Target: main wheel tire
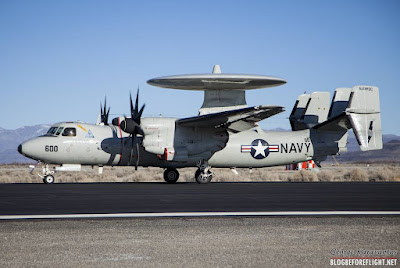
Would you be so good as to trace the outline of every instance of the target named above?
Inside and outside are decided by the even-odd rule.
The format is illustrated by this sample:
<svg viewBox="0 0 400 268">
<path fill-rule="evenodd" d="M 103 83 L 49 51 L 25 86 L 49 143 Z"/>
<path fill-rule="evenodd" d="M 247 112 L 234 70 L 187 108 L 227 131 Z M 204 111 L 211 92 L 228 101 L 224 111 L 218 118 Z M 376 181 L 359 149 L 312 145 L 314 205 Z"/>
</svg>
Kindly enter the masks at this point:
<svg viewBox="0 0 400 268">
<path fill-rule="evenodd" d="M 43 182 L 46 184 L 53 184 L 55 179 L 54 180 L 54 176 L 50 175 L 48 175 L 43 178 Z"/>
<path fill-rule="evenodd" d="M 212 181 L 213 176 L 210 170 L 207 174 L 202 173 L 200 170 L 197 170 L 195 174 L 195 178 L 197 182 L 197 183 L 201 184 L 205 184 L 210 183 L 211 179 Z"/>
<path fill-rule="evenodd" d="M 168 183 L 172 183 L 170 184 L 176 183 L 179 178 L 179 172 L 175 169 L 166 169 L 164 172 L 164 180 Z"/>
<path fill-rule="evenodd" d="M 199 176 L 201 172 L 200 169 L 197 169 L 195 173 L 195 178 L 197 182 L 197 179 Z"/>
</svg>

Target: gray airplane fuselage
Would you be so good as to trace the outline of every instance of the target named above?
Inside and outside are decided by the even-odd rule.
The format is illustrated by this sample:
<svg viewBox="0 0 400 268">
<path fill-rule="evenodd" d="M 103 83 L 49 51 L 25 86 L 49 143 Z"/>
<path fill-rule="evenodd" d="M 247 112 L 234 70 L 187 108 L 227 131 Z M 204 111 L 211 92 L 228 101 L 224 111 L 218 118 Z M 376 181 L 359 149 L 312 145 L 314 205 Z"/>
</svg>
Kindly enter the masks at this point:
<svg viewBox="0 0 400 268">
<path fill-rule="evenodd" d="M 339 150 L 336 144 L 324 144 L 323 139 L 312 139 L 313 130 L 287 131 L 278 132 L 272 131 L 264 131 L 258 127 L 237 133 L 230 133 L 226 130 L 210 129 L 198 129 L 177 125 L 168 133 L 160 132 L 154 122 L 161 120 L 164 126 L 166 121 L 173 125 L 176 119 L 172 118 L 142 118 L 142 126 L 146 134 L 145 138 L 139 137 L 132 142 L 132 137 L 125 133 L 117 126 L 88 124 L 77 122 L 64 122 L 53 125 L 54 128 L 72 128 L 76 130 L 75 136 L 64 136 L 61 130 L 59 134 L 47 134 L 24 142 L 19 149 L 22 154 L 33 159 L 52 164 L 66 164 L 126 166 L 134 166 L 137 159 L 136 143 L 139 143 L 139 166 L 150 166 L 170 168 L 195 167 L 200 160 L 207 160 L 212 167 L 263 167 L 281 165 L 314 159 L 316 142 L 324 154 L 334 154 Z M 148 152 L 147 148 L 152 148 L 160 143 L 165 143 L 163 135 L 172 141 L 171 149 L 159 154 Z M 149 142 L 145 140 L 153 136 L 157 137 Z"/>
</svg>

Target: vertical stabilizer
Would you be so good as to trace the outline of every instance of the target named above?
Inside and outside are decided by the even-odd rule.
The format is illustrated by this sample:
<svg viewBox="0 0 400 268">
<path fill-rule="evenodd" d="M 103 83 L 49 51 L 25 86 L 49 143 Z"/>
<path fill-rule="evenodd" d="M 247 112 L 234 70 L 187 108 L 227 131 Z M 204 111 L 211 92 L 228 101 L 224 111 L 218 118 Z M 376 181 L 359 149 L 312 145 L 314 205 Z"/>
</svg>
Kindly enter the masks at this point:
<svg viewBox="0 0 400 268">
<path fill-rule="evenodd" d="M 375 150 L 383 149 L 382 139 L 381 122 L 380 111 L 379 90 L 377 87 L 369 86 L 354 86 L 351 93 L 348 107 L 346 111 L 351 123 L 356 138 L 362 151 Z"/>
<path fill-rule="evenodd" d="M 351 88 L 337 88 L 335 91 L 332 101 L 328 116 L 328 118 L 332 118 L 344 112 L 348 106 L 348 104 L 352 90 Z"/>
<path fill-rule="evenodd" d="M 352 90 L 351 88 L 337 88 L 335 91 L 330 108 L 328 115 L 328 119 L 333 118 L 340 115 L 341 114 L 347 109 L 350 97 Z M 348 133 L 347 131 L 338 142 L 339 152 L 339 153 L 347 151 Z"/>
<path fill-rule="evenodd" d="M 306 129 L 311 128 L 327 120 L 329 110 L 330 96 L 329 92 L 314 92 L 311 94 L 303 94 L 298 97 L 294 107 L 289 118 L 293 131 Z"/>
<path fill-rule="evenodd" d="M 293 131 L 306 129 L 306 127 L 300 119 L 303 117 L 308 102 L 310 98 L 310 94 L 302 94 L 300 95 L 299 95 L 293 108 L 289 118 L 291 126 Z"/>
<path fill-rule="evenodd" d="M 328 92 L 313 92 L 310 97 L 309 101 L 307 105 L 306 110 L 302 118 L 303 122 L 306 124 L 307 128 L 310 128 L 315 126 L 327 120 L 329 110 L 330 100 L 330 93 Z"/>
<path fill-rule="evenodd" d="M 333 102 L 331 106 L 330 118 L 326 121 L 314 127 L 317 131 L 322 131 L 331 136 L 336 136 L 337 137 L 333 140 L 338 143 L 339 151 L 345 150 L 347 135 L 347 130 L 352 129 L 355 135 L 361 150 L 364 151 L 383 149 L 379 96 L 379 90 L 377 87 L 369 86 L 356 86 L 351 89 L 337 89 Z M 347 108 L 343 110 L 343 106 L 346 101 L 348 95 Z"/>
</svg>

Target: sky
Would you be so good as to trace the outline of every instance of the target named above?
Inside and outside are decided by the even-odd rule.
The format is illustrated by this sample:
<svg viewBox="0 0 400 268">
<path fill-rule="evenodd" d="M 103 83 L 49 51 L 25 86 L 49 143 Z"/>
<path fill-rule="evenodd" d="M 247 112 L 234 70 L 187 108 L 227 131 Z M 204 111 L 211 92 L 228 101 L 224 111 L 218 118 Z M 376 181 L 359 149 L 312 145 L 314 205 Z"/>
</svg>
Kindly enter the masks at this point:
<svg viewBox="0 0 400 268">
<path fill-rule="evenodd" d="M 249 106 L 264 104 L 286 106 L 286 112 L 264 120 L 261 125 L 265 129 L 281 128 L 290 129 L 288 117 L 298 95 L 305 92 L 328 91 L 333 95 L 335 88 L 362 85 L 379 86 L 383 134 L 400 134 L 399 114 L 400 87 L 400 1 L 377 0 L 327 1 L 250 1 L 88 1 L 41 1 L 0 0 L 0 128 L 15 129 L 23 126 L 77 120 L 96 123 L 101 103 L 107 95 L 107 102 L 111 107 L 111 117 L 129 113 L 129 92 L 135 93 L 140 87 L 140 103 L 147 103 L 143 116 L 160 116 L 187 117 L 196 115 L 203 101 L 203 92 L 157 88 L 146 84 L 147 80 L 160 76 L 211 72 L 214 64 L 220 64 L 222 72 L 266 75 L 284 78 L 288 83 L 279 87 L 247 91 L 247 102 Z"/>
</svg>

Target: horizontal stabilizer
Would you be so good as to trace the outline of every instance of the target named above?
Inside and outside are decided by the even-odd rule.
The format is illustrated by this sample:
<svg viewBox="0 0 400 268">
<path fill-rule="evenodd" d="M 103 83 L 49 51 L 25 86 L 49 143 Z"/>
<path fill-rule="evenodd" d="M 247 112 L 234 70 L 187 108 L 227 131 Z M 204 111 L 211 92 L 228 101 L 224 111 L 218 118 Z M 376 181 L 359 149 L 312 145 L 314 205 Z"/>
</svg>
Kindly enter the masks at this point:
<svg viewBox="0 0 400 268">
<path fill-rule="evenodd" d="M 324 131 L 346 131 L 352 128 L 352 126 L 346 113 L 347 112 L 343 112 L 343 113 L 331 118 L 324 122 L 312 128 Z"/>
<path fill-rule="evenodd" d="M 346 88 L 337 89 L 331 107 L 329 114 L 330 118 L 326 121 L 312 128 L 320 131 L 339 132 L 345 134 L 348 130 L 352 128 L 360 147 L 361 151 L 378 150 L 383 148 L 382 140 L 379 95 L 379 90 L 377 87 L 367 86 L 354 86 L 351 90 Z M 347 102 L 347 108 L 344 107 Z"/>
</svg>

